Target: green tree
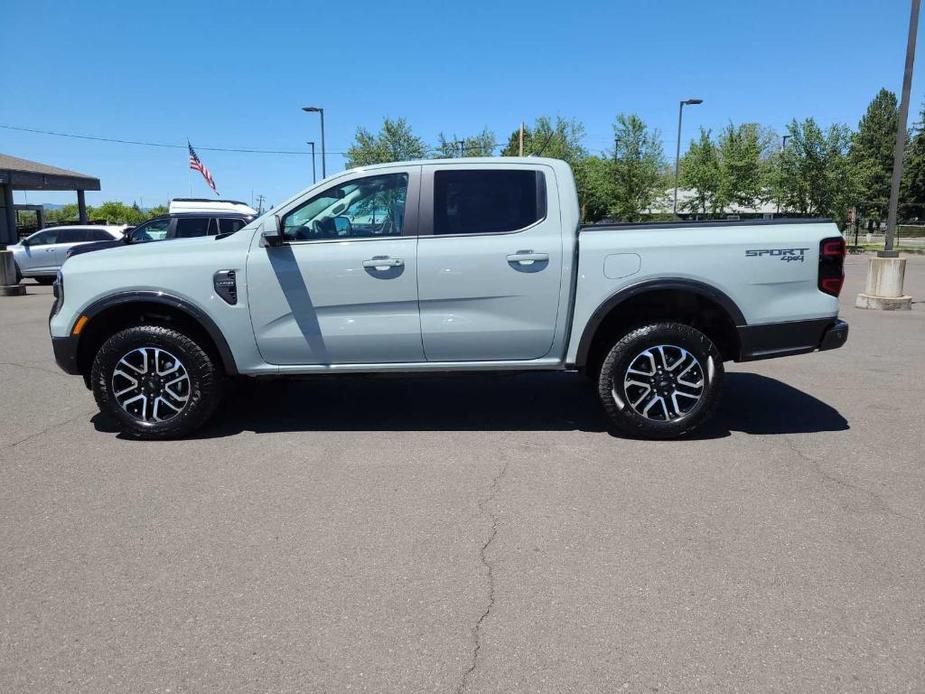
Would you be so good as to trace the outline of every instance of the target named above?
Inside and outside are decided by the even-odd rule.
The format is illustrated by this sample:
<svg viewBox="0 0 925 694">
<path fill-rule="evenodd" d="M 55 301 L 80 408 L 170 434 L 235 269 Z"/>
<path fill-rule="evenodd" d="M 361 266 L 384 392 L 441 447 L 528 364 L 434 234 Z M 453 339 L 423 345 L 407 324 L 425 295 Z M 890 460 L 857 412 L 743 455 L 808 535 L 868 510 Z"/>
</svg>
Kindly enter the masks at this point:
<svg viewBox="0 0 925 694">
<path fill-rule="evenodd" d="M 404 118 L 393 120 L 386 117 L 378 134 L 374 134 L 362 127 L 357 129 L 354 143 L 348 150 L 346 156 L 346 167 L 350 168 L 380 163 L 421 159 L 427 155 L 427 147 L 423 140 L 413 134 L 410 126 Z"/>
<path fill-rule="evenodd" d="M 652 130 L 635 114 L 619 114 L 614 123 L 613 178 L 613 194 L 610 210 L 611 214 L 622 220 L 637 221 L 665 190 L 665 176 L 666 166 L 658 130 Z"/>
<path fill-rule="evenodd" d="M 688 149 L 680 163 L 680 186 L 693 192 L 693 196 L 682 203 L 682 207 L 694 212 L 703 214 L 716 211 L 717 200 L 720 196 L 721 174 L 719 153 L 709 130 L 701 128 L 698 141 L 692 140 Z"/>
<path fill-rule="evenodd" d="M 851 140 L 850 153 L 850 161 L 856 172 L 862 200 L 876 204 L 859 204 L 859 210 L 863 215 L 880 220 L 885 213 L 886 207 L 885 203 L 889 197 L 898 114 L 897 99 L 895 93 L 882 88 L 870 103 Z"/>
<path fill-rule="evenodd" d="M 46 223 L 61 223 L 71 221 L 77 222 L 79 218 L 78 205 L 75 203 L 65 205 L 60 208 L 46 210 L 44 215 Z"/>
<path fill-rule="evenodd" d="M 906 149 L 903 176 L 900 189 L 901 215 L 904 219 L 915 218 L 921 219 L 925 214 L 925 103 L 923 105 L 919 120 L 913 127 L 912 135 Z"/>
<path fill-rule="evenodd" d="M 800 122 L 793 120 L 787 128 L 790 141 L 786 149 L 778 155 L 776 163 L 778 167 L 777 189 L 783 208 L 803 214 L 831 216 L 844 229 L 848 211 L 857 199 L 859 188 L 857 174 L 849 159 L 851 136 L 849 128 L 842 124 L 834 124 L 824 132 L 812 117 Z"/>
<path fill-rule="evenodd" d="M 141 211 L 137 204 L 129 205 L 116 201 L 107 201 L 98 206 L 88 208 L 88 216 L 95 221 L 104 221 L 110 224 L 125 224 L 136 225 L 148 218 L 148 215 Z"/>
<path fill-rule="evenodd" d="M 720 164 L 720 174 L 719 185 L 715 202 L 716 211 L 723 211 L 727 206 L 734 205 L 739 208 L 746 207 L 754 207 L 764 198 L 768 196 L 768 160 L 774 135 L 756 123 L 744 123 L 737 126 L 731 123 L 719 135 L 717 146 Z"/>
<path fill-rule="evenodd" d="M 580 212 L 582 221 L 586 223 L 596 222 L 606 217 L 610 210 L 614 196 L 614 184 L 615 180 L 613 159 L 595 156 L 586 156 L 573 166 L 573 170 L 579 195 Z"/>
<path fill-rule="evenodd" d="M 524 145 L 525 156 L 540 156 L 561 159 L 573 165 L 587 156 L 587 152 L 581 142 L 585 132 L 583 124 L 575 119 L 567 120 L 558 115 L 554 121 L 545 115 L 537 118 L 533 126 L 525 128 Z M 519 128 L 510 135 L 507 146 L 501 152 L 502 156 L 518 156 L 519 146 Z"/>
<path fill-rule="evenodd" d="M 473 136 L 459 138 L 454 134 L 450 140 L 441 132 L 438 137 L 438 147 L 433 158 L 478 157 L 491 157 L 496 147 L 495 135 L 490 129 L 484 128 L 481 133 Z"/>
<path fill-rule="evenodd" d="M 606 215 L 609 204 L 609 192 L 612 187 L 612 174 L 609 170 L 611 164 L 596 157 L 590 157 L 582 142 L 585 131 L 583 124 L 575 119 L 568 120 L 557 115 L 554 120 L 546 115 L 537 118 L 533 125 L 524 129 L 524 153 L 528 156 L 533 155 L 560 159 L 566 161 L 574 171 L 582 220 L 589 222 L 597 221 Z M 501 156 L 518 156 L 520 130 L 516 129 L 511 134 Z"/>
</svg>

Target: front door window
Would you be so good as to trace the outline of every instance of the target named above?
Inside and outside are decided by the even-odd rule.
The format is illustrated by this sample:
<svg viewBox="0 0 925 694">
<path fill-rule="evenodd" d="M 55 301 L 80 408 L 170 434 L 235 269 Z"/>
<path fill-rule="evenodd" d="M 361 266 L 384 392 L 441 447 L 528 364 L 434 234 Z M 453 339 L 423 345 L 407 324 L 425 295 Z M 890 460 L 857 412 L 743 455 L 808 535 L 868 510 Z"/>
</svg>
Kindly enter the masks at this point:
<svg viewBox="0 0 925 694">
<path fill-rule="evenodd" d="M 284 239 L 291 242 L 323 240 L 398 236 L 402 234 L 409 175 L 402 173 L 373 176 L 354 180 L 327 190 L 311 199 L 285 216 L 283 220 Z"/>
</svg>

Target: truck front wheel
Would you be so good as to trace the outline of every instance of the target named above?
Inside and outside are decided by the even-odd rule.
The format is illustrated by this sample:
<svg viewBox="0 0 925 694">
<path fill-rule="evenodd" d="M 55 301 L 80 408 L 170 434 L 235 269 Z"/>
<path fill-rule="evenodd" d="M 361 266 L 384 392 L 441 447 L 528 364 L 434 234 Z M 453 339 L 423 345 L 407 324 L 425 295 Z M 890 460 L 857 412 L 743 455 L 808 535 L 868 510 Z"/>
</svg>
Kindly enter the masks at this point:
<svg viewBox="0 0 925 694">
<path fill-rule="evenodd" d="M 166 327 L 149 325 L 129 328 L 116 333 L 105 341 L 94 359 L 91 376 L 94 395 L 100 410 L 117 421 L 124 431 L 140 438 L 157 439 L 181 437 L 202 426 L 215 410 L 221 398 L 222 376 L 209 354 L 196 342 L 182 333 Z"/>
<path fill-rule="evenodd" d="M 718 404 L 724 373 L 722 358 L 712 341 L 704 334 L 688 325 L 671 322 L 660 322 L 635 328 L 615 343 L 603 363 L 598 380 L 598 393 L 604 408 L 618 433 L 648 439 L 666 439 L 679 437 L 695 430 L 710 417 Z"/>
</svg>

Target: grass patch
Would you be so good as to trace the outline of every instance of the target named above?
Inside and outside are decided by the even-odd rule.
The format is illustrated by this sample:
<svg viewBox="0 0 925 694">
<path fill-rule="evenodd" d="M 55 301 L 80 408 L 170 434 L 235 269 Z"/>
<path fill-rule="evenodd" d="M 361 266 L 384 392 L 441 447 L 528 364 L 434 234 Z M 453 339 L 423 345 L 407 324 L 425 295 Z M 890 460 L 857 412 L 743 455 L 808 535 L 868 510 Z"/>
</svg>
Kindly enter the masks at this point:
<svg viewBox="0 0 925 694">
<path fill-rule="evenodd" d="M 850 253 L 859 253 L 883 250 L 883 243 L 876 244 L 872 243 L 870 244 L 849 245 L 848 249 Z M 894 246 L 894 250 L 903 253 L 914 255 L 925 255 L 925 248 L 917 247 Z"/>
</svg>

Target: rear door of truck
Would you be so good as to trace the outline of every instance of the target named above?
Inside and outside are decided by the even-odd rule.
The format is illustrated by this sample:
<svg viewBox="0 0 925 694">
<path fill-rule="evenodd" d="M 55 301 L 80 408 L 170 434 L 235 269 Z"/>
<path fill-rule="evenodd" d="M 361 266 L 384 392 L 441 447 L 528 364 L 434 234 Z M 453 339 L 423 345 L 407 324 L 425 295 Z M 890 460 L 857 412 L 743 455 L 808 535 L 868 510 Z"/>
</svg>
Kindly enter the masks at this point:
<svg viewBox="0 0 925 694">
<path fill-rule="evenodd" d="M 427 361 L 505 361 L 538 359 L 549 354 L 555 337 L 563 268 L 563 246 L 558 197 L 555 193 L 555 179 L 551 167 L 541 164 L 456 164 L 423 166 L 421 196 L 421 231 L 418 241 L 418 278 L 422 339 Z"/>
</svg>

